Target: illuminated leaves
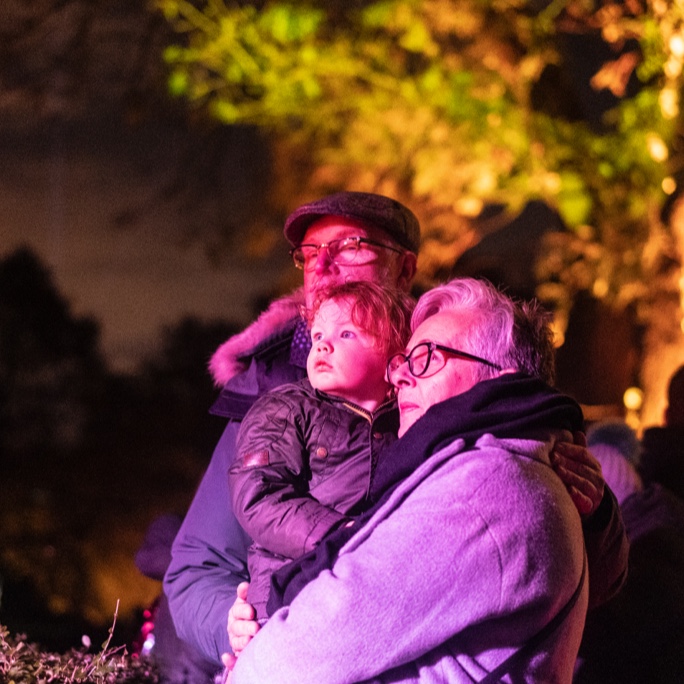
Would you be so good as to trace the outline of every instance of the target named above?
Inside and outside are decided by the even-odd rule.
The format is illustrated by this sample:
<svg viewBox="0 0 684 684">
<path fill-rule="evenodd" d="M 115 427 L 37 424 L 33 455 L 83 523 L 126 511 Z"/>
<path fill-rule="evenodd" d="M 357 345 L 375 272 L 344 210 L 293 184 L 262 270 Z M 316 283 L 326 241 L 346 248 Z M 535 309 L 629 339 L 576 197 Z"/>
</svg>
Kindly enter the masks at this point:
<svg viewBox="0 0 684 684">
<path fill-rule="evenodd" d="M 672 155 L 676 140 L 684 47 L 682 4 L 663 2 L 603 4 L 563 1 L 539 8 L 524 0 L 384 0 L 368 3 L 313 3 L 308 5 L 271 2 L 259 7 L 214 1 L 192 6 L 183 0 L 157 0 L 180 38 L 165 56 L 172 69 L 170 88 L 225 122 L 258 124 L 301 151 L 293 159 L 305 156 L 313 168 L 307 194 L 342 187 L 383 191 L 408 199 L 421 215 L 426 242 L 438 238 L 444 261 L 422 260 L 427 277 L 458 257 L 458 250 L 473 243 L 472 220 L 489 203 L 503 204 L 515 212 L 532 199 L 542 199 L 558 211 L 572 232 L 552 248 L 568 251 L 558 264 L 548 253 L 539 273 L 572 289 L 579 284 L 608 298 L 621 291 L 639 292 L 631 283 L 648 278 L 648 266 L 639 260 L 667 191 L 675 192 L 677 181 L 669 168 L 679 163 Z M 574 69 L 564 63 L 563 36 L 590 35 L 614 55 L 597 66 L 578 92 L 610 92 L 614 105 L 590 126 L 565 102 L 563 87 L 539 96 L 541 81 L 551 67 L 562 74 Z"/>
</svg>

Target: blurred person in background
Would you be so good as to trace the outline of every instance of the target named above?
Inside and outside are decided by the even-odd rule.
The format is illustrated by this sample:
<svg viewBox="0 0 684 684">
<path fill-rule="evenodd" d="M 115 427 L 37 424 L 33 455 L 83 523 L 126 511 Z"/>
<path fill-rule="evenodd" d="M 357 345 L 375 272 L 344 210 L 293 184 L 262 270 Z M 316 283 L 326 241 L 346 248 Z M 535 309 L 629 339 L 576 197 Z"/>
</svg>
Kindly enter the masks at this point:
<svg viewBox="0 0 684 684">
<path fill-rule="evenodd" d="M 178 637 L 172 620 L 166 595 L 162 591 L 153 603 L 144 612 L 145 620 L 133 648 L 133 652 L 144 658 L 150 658 L 158 669 L 160 684 L 203 684 L 211 680 L 215 670 L 213 663 L 209 662 L 195 649 Z M 136 567 L 146 577 L 161 582 L 171 559 L 171 546 L 182 522 L 182 517 L 176 514 L 165 514 L 154 519 L 147 528 L 143 541 L 135 556 Z"/>
<path fill-rule="evenodd" d="M 630 544 L 628 573 L 625 585 L 616 597 L 588 614 L 574 679 L 577 684 L 671 684 L 684 681 L 684 502 L 659 483 L 645 484 L 637 471 L 641 454 L 641 446 L 634 431 L 622 421 L 608 421 L 593 425 L 587 432 L 587 441 L 592 454 L 599 460 L 606 482 L 618 499 Z"/>
</svg>

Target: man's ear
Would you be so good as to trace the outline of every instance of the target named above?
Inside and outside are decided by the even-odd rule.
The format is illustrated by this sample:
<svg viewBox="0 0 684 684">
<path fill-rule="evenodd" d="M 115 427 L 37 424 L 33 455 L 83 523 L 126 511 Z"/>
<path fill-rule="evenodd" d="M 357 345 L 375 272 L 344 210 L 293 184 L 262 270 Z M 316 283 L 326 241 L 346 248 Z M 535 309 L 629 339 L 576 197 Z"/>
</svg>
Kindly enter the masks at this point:
<svg viewBox="0 0 684 684">
<path fill-rule="evenodd" d="M 417 269 L 417 255 L 407 250 L 403 255 L 399 273 L 397 279 L 397 287 L 408 292 L 412 281 L 415 276 Z"/>
</svg>

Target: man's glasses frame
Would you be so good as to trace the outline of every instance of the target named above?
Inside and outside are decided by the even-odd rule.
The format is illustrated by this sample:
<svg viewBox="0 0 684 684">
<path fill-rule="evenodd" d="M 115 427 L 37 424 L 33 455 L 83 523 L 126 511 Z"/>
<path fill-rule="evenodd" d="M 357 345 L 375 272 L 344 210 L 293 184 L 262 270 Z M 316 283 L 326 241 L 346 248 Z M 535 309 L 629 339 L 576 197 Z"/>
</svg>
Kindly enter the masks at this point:
<svg viewBox="0 0 684 684">
<path fill-rule="evenodd" d="M 301 270 L 310 270 L 315 264 L 322 249 L 326 249 L 331 262 L 337 265 L 354 265 L 362 244 L 393 251 L 402 255 L 405 251 L 368 238 L 358 236 L 337 239 L 317 245 L 305 243 L 291 249 L 290 253 L 297 268 Z M 344 252 L 349 253 L 345 259 L 340 259 L 340 255 Z M 305 249 L 310 251 L 305 257 Z"/>
<path fill-rule="evenodd" d="M 408 354 L 398 353 L 393 355 L 389 360 L 387 364 L 387 378 L 392 385 L 392 376 L 404 363 L 408 363 L 408 369 L 412 376 L 417 377 L 421 377 L 426 374 L 431 364 L 434 352 L 438 350 L 468 360 L 486 365 L 500 371 L 501 366 L 478 356 L 439 344 L 430 341 L 426 342 L 422 342 L 414 346 Z M 417 373 L 414 369 L 415 355 L 418 350 L 418 354 L 426 353 L 425 365 Z"/>
</svg>

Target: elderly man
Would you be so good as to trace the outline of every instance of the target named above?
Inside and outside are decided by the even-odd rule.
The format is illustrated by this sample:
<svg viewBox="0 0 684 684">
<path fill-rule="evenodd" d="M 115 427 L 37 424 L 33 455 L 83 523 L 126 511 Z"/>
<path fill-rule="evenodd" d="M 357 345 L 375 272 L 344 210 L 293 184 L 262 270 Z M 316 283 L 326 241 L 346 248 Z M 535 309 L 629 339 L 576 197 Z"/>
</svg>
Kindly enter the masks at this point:
<svg viewBox="0 0 684 684">
<path fill-rule="evenodd" d="M 551 380 L 553 349 L 545 316 L 533 306 L 518 306 L 487 283 L 464 278 L 432 290 L 419 300 L 412 322 L 413 333 L 406 353 L 390 358 L 387 375 L 397 390 L 400 413 L 400 439 L 383 455 L 373 483 L 379 500 L 325 569 L 299 592 L 290 605 L 277 611 L 238 658 L 232 674 L 233 684 L 270 683 L 447 682 L 497 681 L 507 673 L 514 682 L 570 682 L 581 637 L 588 600 L 582 527 L 576 507 L 549 463 L 554 444 L 582 428 L 582 414 L 577 404 L 538 379 Z"/>
<path fill-rule="evenodd" d="M 304 271 L 303 299 L 293 296 L 275 302 L 255 323 L 220 347 L 211 363 L 212 373 L 223 389 L 211 412 L 230 419 L 173 545 L 172 558 L 164 584 L 178 633 L 220 668 L 220 654 L 230 651 L 226 626 L 228 612 L 234 600 L 237 585 L 248 578 L 246 559 L 250 540 L 242 531 L 231 508 L 226 475 L 233 461 L 239 422 L 258 395 L 287 382 L 303 378 L 310 341 L 299 310 L 304 301 L 310 302 L 320 288 L 350 280 L 367 280 L 408 290 L 416 269 L 416 257 L 420 242 L 419 223 L 411 211 L 396 201 L 376 194 L 345 192 L 326 197 L 296 209 L 286 220 L 285 235 L 291 244 L 294 263 Z M 585 527 L 591 572 L 592 602 L 600 602 L 612 595 L 622 583 L 626 569 L 626 539 L 615 500 L 604 486 L 599 470 L 585 449 L 566 443 L 554 453 L 560 473 L 580 510 L 588 515 Z"/>
</svg>

